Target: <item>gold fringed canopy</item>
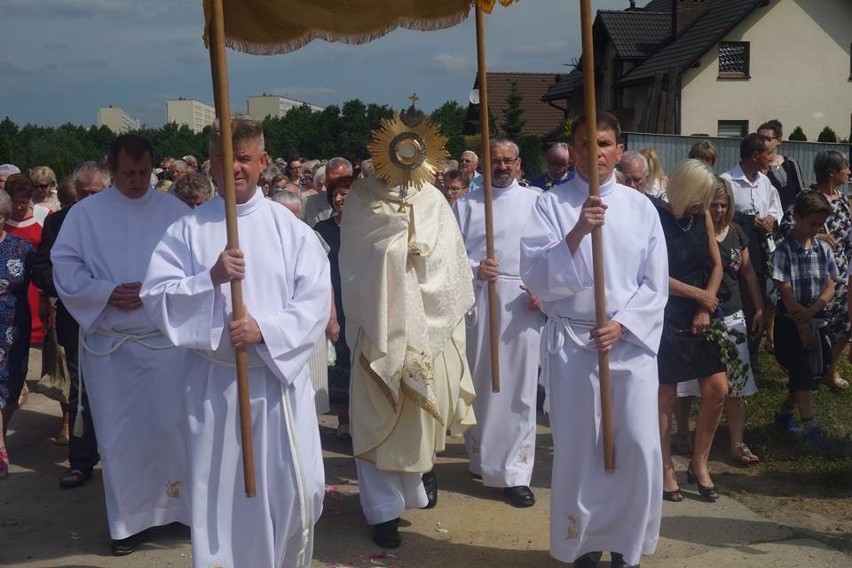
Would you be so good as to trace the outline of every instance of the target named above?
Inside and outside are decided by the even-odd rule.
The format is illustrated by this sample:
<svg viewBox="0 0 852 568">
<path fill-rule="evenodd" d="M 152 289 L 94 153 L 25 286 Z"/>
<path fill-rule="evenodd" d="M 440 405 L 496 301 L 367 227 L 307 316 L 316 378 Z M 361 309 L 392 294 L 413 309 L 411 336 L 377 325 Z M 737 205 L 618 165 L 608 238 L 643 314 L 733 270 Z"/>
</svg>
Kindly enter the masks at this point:
<svg viewBox="0 0 852 568">
<path fill-rule="evenodd" d="M 227 47 L 250 54 L 269 55 L 295 51 L 316 39 L 349 44 L 363 44 L 382 36 L 399 27 L 425 31 L 447 28 L 458 24 L 468 16 L 473 2 L 469 0 L 223 0 L 226 43 Z M 212 12 L 212 0 L 204 0 L 205 30 L 209 29 Z M 476 0 L 485 4 L 493 4 L 495 0 Z M 206 30 L 204 40 L 207 46 L 209 41 Z"/>
</svg>

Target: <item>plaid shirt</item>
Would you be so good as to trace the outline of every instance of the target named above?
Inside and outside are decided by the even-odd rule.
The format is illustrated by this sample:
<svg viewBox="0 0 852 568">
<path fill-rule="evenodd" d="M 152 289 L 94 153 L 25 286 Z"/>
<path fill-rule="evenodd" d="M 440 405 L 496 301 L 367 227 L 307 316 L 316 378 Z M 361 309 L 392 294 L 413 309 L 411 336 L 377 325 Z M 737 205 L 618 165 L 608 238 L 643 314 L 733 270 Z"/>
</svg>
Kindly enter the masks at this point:
<svg viewBox="0 0 852 568">
<path fill-rule="evenodd" d="M 774 253 L 774 260 L 773 279 L 780 282 L 790 283 L 795 300 L 802 306 L 808 307 L 816 300 L 825 287 L 828 278 L 838 279 L 839 272 L 832 252 L 828 244 L 818 238 L 812 238 L 810 246 L 806 248 L 791 234 L 783 240 Z M 779 299 L 779 306 L 783 304 Z"/>
</svg>

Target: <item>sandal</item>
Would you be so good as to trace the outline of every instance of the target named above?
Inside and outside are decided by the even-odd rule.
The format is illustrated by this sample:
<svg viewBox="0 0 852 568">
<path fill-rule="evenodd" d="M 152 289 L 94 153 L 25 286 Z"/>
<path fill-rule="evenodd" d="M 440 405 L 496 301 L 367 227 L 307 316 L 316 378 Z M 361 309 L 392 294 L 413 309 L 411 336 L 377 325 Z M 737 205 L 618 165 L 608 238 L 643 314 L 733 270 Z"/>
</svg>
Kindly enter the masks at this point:
<svg viewBox="0 0 852 568">
<path fill-rule="evenodd" d="M 692 470 L 692 463 L 690 462 L 687 469 L 687 482 L 691 484 L 696 484 L 700 495 L 706 502 L 715 503 L 720 498 L 720 494 L 718 490 L 715 486 L 705 486 L 699 483 L 697 478 Z"/>
<path fill-rule="evenodd" d="M 745 443 L 740 443 L 735 446 L 731 454 L 731 457 L 734 462 L 740 465 L 749 465 L 757 463 L 760 461 L 759 457 L 753 453 Z"/>
<path fill-rule="evenodd" d="M 4 449 L 0 451 L 0 479 L 4 479 L 8 477 L 9 471 L 9 457 L 7 451 Z"/>
<path fill-rule="evenodd" d="M 836 375 L 835 376 L 829 377 L 824 378 L 822 382 L 827 386 L 833 391 L 836 392 L 848 389 L 849 385 L 848 381 Z"/>
<path fill-rule="evenodd" d="M 677 489 L 671 491 L 663 490 L 662 496 L 663 500 L 678 503 L 684 501 L 685 497 L 681 489 L 677 487 Z"/>
</svg>

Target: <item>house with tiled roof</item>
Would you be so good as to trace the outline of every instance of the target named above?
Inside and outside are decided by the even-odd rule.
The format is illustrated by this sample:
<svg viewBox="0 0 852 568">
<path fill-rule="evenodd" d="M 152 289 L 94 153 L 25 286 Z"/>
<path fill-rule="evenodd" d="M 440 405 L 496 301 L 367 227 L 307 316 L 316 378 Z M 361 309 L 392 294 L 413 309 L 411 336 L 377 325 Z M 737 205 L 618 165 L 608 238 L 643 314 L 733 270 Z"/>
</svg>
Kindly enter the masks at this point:
<svg viewBox="0 0 852 568">
<path fill-rule="evenodd" d="M 508 96 L 515 85 L 522 99 L 524 125 L 523 134 L 541 137 L 561 127 L 565 114 L 559 108 L 542 101 L 543 96 L 557 81 L 558 77 L 557 73 L 538 73 L 494 72 L 487 72 L 489 100 L 489 112 L 495 124 L 499 126 L 503 121 L 504 114 L 508 106 Z M 465 134 L 475 134 L 479 132 L 479 105 L 471 103 L 468 108 L 466 119 Z M 474 89 L 479 89 L 479 77 L 477 73 L 474 83 Z"/>
<path fill-rule="evenodd" d="M 778 118 L 789 131 L 800 125 L 811 141 L 828 125 L 842 137 L 849 136 L 852 125 L 852 0 L 653 0 L 642 7 L 598 12 L 594 26 L 597 107 L 614 110 L 629 131 L 736 136 L 752 131 L 768 119 Z M 578 68 L 561 79 L 542 99 L 563 108 L 569 116 L 582 111 L 583 72 Z"/>
</svg>

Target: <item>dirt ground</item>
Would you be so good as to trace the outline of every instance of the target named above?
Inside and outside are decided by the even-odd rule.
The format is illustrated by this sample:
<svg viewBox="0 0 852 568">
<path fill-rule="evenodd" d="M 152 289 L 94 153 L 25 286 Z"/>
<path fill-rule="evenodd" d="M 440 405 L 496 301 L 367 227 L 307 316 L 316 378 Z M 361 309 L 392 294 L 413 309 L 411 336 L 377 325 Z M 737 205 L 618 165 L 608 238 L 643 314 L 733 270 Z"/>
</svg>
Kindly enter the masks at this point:
<svg viewBox="0 0 852 568">
<path fill-rule="evenodd" d="M 539 503 L 531 509 L 515 509 L 502 502 L 499 489 L 487 488 L 469 478 L 463 444 L 454 440 L 436 466 L 441 493 L 436 509 L 407 511 L 402 524 L 403 547 L 393 552 L 382 551 L 372 543 L 358 503 L 358 487 L 349 445 L 334 439 L 335 418 L 328 416 L 321 417 L 321 434 L 324 446 L 327 489 L 323 515 L 317 527 L 314 568 L 346 568 L 454 566 L 475 568 L 512 567 L 555 568 L 562 565 L 548 556 L 549 494 L 552 443 L 544 415 L 540 419 L 533 487 Z M 7 442 L 12 462 L 10 478 L 0 482 L 0 566 L 23 568 L 168 567 L 189 568 L 191 564 L 188 529 L 176 525 L 153 530 L 148 542 L 130 557 L 116 558 L 110 556 L 101 474 L 79 489 L 59 490 L 58 478 L 67 466 L 66 449 L 50 442 L 58 426 L 58 404 L 32 393 L 29 404 L 15 415 Z M 852 509 L 848 495 L 798 491 L 801 479 L 766 481 L 754 470 L 735 467 L 719 460 L 710 464 L 717 484 L 727 496 L 732 496 L 763 517 L 727 519 L 725 513 L 739 504 L 701 505 L 687 492 L 690 509 L 668 503 L 664 505 L 663 538 L 657 556 L 642 562 L 646 567 L 688 565 L 671 556 L 715 544 L 712 522 L 738 533 L 760 527 L 772 529 L 767 535 L 743 537 L 743 545 L 795 538 L 809 539 L 852 555 Z M 678 470 L 684 470 L 686 461 L 678 457 Z M 807 566 L 837 565 L 814 563 Z M 684 529 L 684 522 L 695 524 Z"/>
</svg>

